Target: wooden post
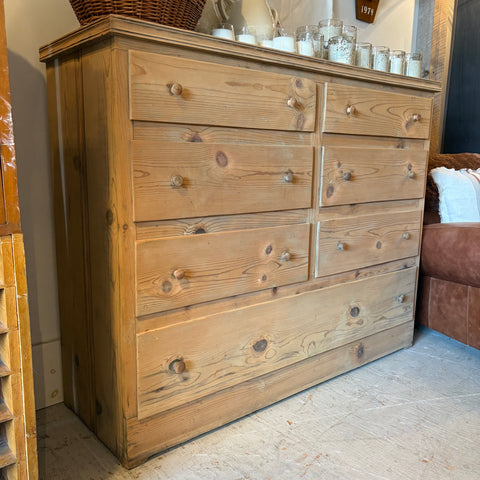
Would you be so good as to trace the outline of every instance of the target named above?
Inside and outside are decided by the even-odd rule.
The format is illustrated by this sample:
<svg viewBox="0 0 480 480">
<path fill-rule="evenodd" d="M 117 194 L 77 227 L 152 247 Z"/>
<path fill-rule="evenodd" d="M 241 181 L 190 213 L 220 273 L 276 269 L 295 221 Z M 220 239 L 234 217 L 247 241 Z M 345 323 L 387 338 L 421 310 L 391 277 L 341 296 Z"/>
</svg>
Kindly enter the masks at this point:
<svg viewBox="0 0 480 480">
<path fill-rule="evenodd" d="M 431 50 L 430 80 L 440 81 L 442 85 L 442 92 L 435 95 L 434 99 L 432 121 L 432 133 L 430 147 L 430 153 L 437 153 L 441 151 L 443 143 L 445 116 L 448 98 L 447 96 L 453 44 L 454 27 L 457 5 L 457 0 L 436 0 L 435 3 Z"/>
</svg>

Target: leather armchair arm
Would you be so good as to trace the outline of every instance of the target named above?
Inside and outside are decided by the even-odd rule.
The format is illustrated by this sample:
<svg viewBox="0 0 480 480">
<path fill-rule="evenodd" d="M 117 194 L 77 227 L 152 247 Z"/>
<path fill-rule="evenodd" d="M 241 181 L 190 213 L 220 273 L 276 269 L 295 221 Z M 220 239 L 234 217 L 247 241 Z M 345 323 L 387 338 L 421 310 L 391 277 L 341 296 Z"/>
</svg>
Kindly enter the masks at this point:
<svg viewBox="0 0 480 480">
<path fill-rule="evenodd" d="M 480 223 L 451 223 L 449 224 L 436 224 L 424 225 L 421 256 L 421 274 L 470 286 L 480 287 Z"/>
</svg>

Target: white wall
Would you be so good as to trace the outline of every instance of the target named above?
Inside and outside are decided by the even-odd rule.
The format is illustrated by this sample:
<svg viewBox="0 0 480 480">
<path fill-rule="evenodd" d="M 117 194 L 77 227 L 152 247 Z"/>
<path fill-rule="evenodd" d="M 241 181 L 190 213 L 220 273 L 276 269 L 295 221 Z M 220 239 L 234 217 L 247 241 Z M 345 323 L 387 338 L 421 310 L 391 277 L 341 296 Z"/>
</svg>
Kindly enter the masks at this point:
<svg viewBox="0 0 480 480">
<path fill-rule="evenodd" d="M 25 244 L 32 338 L 36 404 L 38 408 L 62 401 L 61 370 L 55 254 L 50 176 L 50 166 L 45 75 L 45 66 L 38 61 L 38 47 L 76 28 L 78 23 L 67 0 L 5 0 L 7 41 L 18 174 L 18 184 L 22 226 Z"/>
<path fill-rule="evenodd" d="M 60 350 L 54 239 L 51 194 L 45 75 L 45 66 L 38 61 L 39 47 L 79 27 L 68 0 L 5 0 L 6 23 L 9 58 L 18 169 L 19 191 L 23 231 L 25 239 L 34 364 L 37 409 L 62 400 Z M 335 17 L 358 26 L 360 40 L 409 51 L 411 47 L 415 0 L 381 0 L 375 24 L 371 25 L 355 21 L 354 0 L 271 0 L 271 5 L 279 10 L 280 18 L 289 26 L 316 23 L 323 18 Z"/>
</svg>

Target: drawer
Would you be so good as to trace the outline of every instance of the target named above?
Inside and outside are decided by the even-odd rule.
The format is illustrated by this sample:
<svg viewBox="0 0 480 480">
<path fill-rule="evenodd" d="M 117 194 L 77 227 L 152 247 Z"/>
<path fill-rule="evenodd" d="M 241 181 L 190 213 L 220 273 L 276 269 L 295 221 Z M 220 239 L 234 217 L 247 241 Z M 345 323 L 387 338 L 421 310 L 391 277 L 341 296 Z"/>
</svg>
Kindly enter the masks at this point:
<svg viewBox="0 0 480 480">
<path fill-rule="evenodd" d="M 427 98 L 343 85 L 328 83 L 326 89 L 326 100 L 325 115 L 323 131 L 330 133 L 369 135 L 427 139 L 429 135 L 432 100 Z"/>
<path fill-rule="evenodd" d="M 136 245 L 136 312 L 138 316 L 239 294 L 307 280 L 310 224 L 286 226 L 176 237 L 139 241 Z"/>
<path fill-rule="evenodd" d="M 312 180 L 313 146 L 274 146 L 162 142 L 133 140 L 133 167 L 134 221 L 143 221 L 216 215 L 308 208 L 312 202 Z"/>
<path fill-rule="evenodd" d="M 386 209 L 385 213 L 361 214 L 353 216 L 336 216 L 332 213 L 332 218 L 327 218 L 318 222 L 317 227 L 317 244 L 316 277 L 319 277 L 404 258 L 415 256 L 419 254 L 419 246 L 422 211 L 418 210 L 390 212 Z"/>
<path fill-rule="evenodd" d="M 320 205 L 325 206 L 416 198 L 423 198 L 428 151 L 414 150 L 371 148 L 323 147 Z"/>
<path fill-rule="evenodd" d="M 316 98 L 316 86 L 313 81 L 299 77 L 259 71 L 137 51 L 129 51 L 130 98 L 130 111 L 131 119 L 138 120 L 238 127 L 261 129 L 305 131 L 313 131 L 315 126 Z"/>
<path fill-rule="evenodd" d="M 254 305 L 188 321 L 137 335 L 138 369 L 137 373 L 138 417 L 143 418 L 198 399 L 256 377 L 282 368 L 321 353 L 412 320 L 416 272 L 413 268 Z"/>
</svg>

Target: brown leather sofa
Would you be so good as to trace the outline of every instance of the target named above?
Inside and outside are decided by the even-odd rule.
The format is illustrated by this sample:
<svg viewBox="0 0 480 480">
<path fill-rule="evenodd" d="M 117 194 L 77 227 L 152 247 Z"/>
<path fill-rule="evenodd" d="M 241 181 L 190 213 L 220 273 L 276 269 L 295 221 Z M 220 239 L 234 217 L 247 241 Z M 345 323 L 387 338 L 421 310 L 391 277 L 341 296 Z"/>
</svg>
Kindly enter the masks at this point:
<svg viewBox="0 0 480 480">
<path fill-rule="evenodd" d="M 480 350 L 480 223 L 459 223 L 441 224 L 438 212 L 438 191 L 432 179 L 428 176 L 427 185 L 418 295 L 416 316 L 417 322 Z M 463 168 L 480 169 L 480 154 L 463 153 L 461 154 L 437 154 L 430 157 L 428 170 L 441 166 L 458 169 Z"/>
</svg>

